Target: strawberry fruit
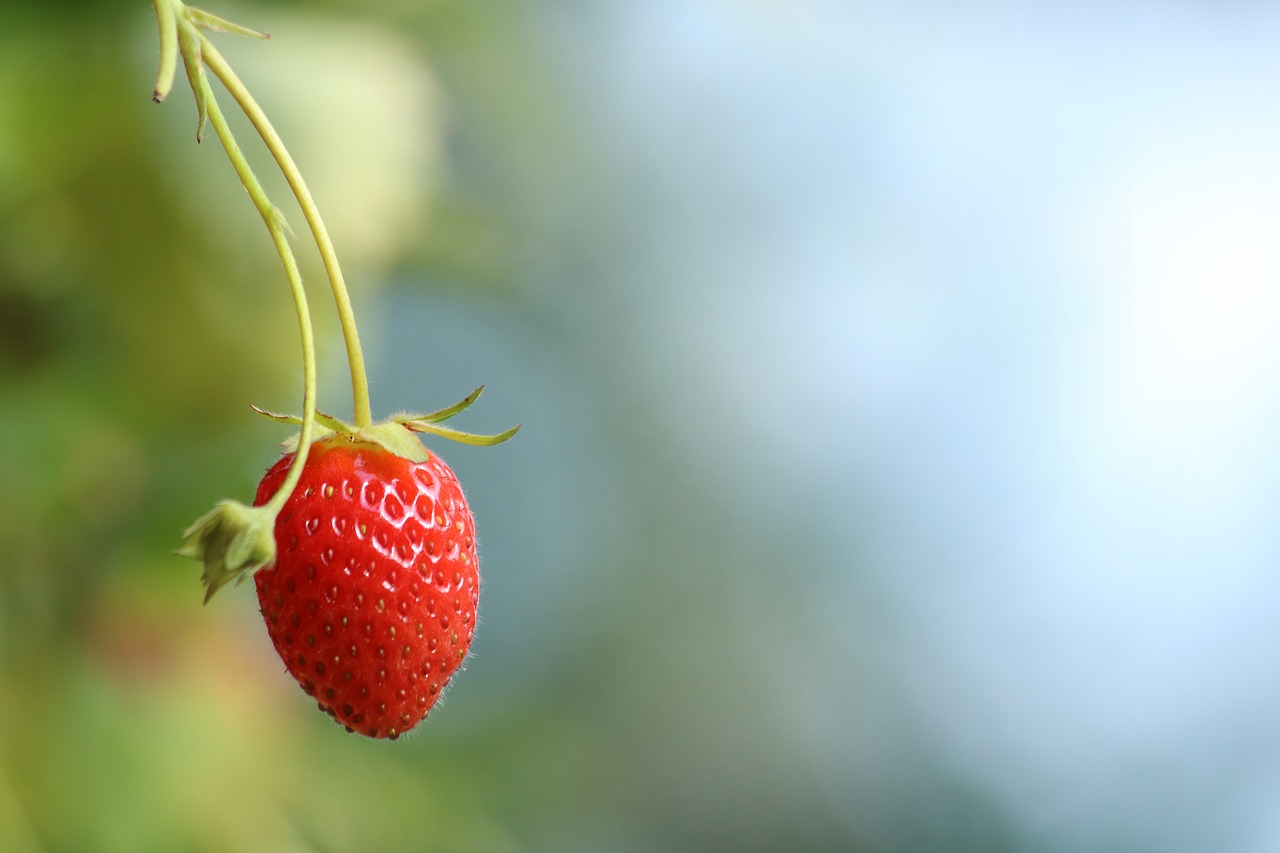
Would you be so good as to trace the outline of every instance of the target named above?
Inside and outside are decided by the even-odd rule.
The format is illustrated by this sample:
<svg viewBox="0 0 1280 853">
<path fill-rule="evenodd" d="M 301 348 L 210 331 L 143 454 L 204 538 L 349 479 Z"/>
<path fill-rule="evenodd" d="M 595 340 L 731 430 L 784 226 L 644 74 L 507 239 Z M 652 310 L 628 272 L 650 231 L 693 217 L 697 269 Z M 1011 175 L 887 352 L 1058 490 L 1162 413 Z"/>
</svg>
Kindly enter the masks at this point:
<svg viewBox="0 0 1280 853">
<path fill-rule="evenodd" d="M 442 459 L 423 446 L 415 433 L 427 432 L 472 445 L 491 446 L 512 437 L 519 427 L 491 436 L 469 434 L 440 424 L 469 406 L 482 393 L 482 386 L 455 405 L 424 415 L 400 415 L 381 423 L 358 428 L 318 413 L 321 435 L 308 443 L 299 468 L 296 449 L 279 460 L 261 479 L 252 508 L 231 500 L 221 501 L 187 530 L 181 554 L 203 561 L 206 601 L 223 586 L 253 574 L 267 631 L 288 672 L 324 711 L 349 730 L 369 737 L 394 739 L 420 724 L 466 659 L 475 631 L 480 581 L 474 521 L 457 478 Z M 298 418 L 259 411 L 278 422 L 299 423 Z"/>
<path fill-rule="evenodd" d="M 350 730 L 375 738 L 396 738 L 423 720 L 467 655 L 475 630 L 479 582 L 473 518 L 457 479 L 445 462 L 428 450 L 426 460 L 414 463 L 376 444 L 339 434 L 313 443 L 297 486 L 275 521 L 276 559 L 254 575 L 261 610 L 271 639 L 289 672 L 324 711 Z M 293 456 L 289 453 L 269 470 L 259 485 L 254 505 L 264 505 L 282 484 Z"/>
</svg>

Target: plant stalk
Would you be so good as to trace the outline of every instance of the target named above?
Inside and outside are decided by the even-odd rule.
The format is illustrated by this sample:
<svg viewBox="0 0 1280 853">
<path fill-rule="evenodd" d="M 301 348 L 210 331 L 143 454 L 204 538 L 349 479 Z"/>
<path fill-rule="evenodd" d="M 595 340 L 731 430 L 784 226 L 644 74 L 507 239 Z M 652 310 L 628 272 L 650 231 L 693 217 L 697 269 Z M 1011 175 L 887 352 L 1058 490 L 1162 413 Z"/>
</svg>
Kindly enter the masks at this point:
<svg viewBox="0 0 1280 853">
<path fill-rule="evenodd" d="M 308 454 L 315 423 L 317 385 L 315 343 L 307 298 L 295 257 L 288 242 L 284 221 L 279 211 L 270 201 L 243 154 L 219 106 L 206 76 L 201 72 L 193 85 L 199 85 L 208 113 L 208 117 L 241 182 L 267 226 L 285 272 L 295 307 L 303 352 L 304 395 L 301 431 L 298 447 L 284 482 L 264 507 L 273 513 L 278 513 L 299 482 Z M 179 26 L 192 27 L 190 23 L 182 19 Z"/>
<path fill-rule="evenodd" d="M 202 33 L 199 39 L 204 62 L 237 102 L 269 150 L 293 192 L 311 231 L 330 282 L 346 347 L 352 382 L 354 424 L 358 428 L 367 428 L 373 424 L 366 370 L 351 302 L 335 249 L 312 196 L 299 170 L 270 121 L 245 86 L 209 39 Z"/>
</svg>

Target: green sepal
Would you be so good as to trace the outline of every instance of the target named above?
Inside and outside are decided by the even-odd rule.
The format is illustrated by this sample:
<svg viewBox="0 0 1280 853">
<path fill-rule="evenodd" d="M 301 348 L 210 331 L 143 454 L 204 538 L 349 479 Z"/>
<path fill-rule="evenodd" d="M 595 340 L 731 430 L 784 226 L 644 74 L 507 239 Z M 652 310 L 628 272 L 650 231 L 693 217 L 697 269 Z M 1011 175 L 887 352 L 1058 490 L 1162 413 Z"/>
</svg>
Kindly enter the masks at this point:
<svg viewBox="0 0 1280 853">
<path fill-rule="evenodd" d="M 318 412 L 312 442 L 340 437 L 350 441 L 376 444 L 391 453 L 414 462 L 422 462 L 428 458 L 428 452 L 415 433 L 431 433 L 460 443 L 476 446 L 492 446 L 506 441 L 519 431 L 519 425 L 496 435 L 480 435 L 465 432 L 438 425 L 443 421 L 465 410 L 475 402 L 484 390 L 483 384 L 455 404 L 428 414 L 398 414 L 385 421 L 362 428 L 348 424 L 330 415 Z M 302 424 L 298 416 L 271 412 L 252 405 L 254 411 L 274 421 L 296 426 Z M 297 451 L 300 434 L 295 434 L 282 443 L 289 452 Z"/>
<path fill-rule="evenodd" d="M 269 41 L 271 35 L 234 23 L 193 6 L 186 6 L 186 16 L 191 22 L 202 29 L 245 36 Z"/>
<path fill-rule="evenodd" d="M 429 458 L 429 454 L 419 438 L 404 425 L 393 421 L 386 421 L 356 431 L 349 437 L 353 441 L 362 441 L 375 444 L 395 455 L 413 462 L 424 462 Z"/>
<path fill-rule="evenodd" d="M 353 432 L 352 428 L 333 416 L 317 411 L 315 417 L 317 423 L 333 432 Z M 251 408 L 257 413 L 277 422 L 293 425 L 301 425 L 302 421 L 300 417 L 268 411 L 251 404 Z"/>
<path fill-rule="evenodd" d="M 277 206 L 273 205 L 271 209 L 271 216 L 274 224 L 287 233 L 290 238 L 297 239 L 296 233 L 291 226 L 282 210 Z"/>
<path fill-rule="evenodd" d="M 424 420 L 412 420 L 400 422 L 409 430 L 434 434 L 461 443 L 474 446 L 492 446 L 503 442 L 509 439 L 519 431 L 520 425 L 495 435 L 480 435 L 459 431 Z"/>
<path fill-rule="evenodd" d="M 185 17 L 177 23 L 177 34 L 181 57 L 194 97 L 198 113 L 198 123 L 196 137 L 197 143 L 201 142 L 208 118 L 208 106 L 206 96 L 207 87 L 204 82 L 205 77 L 199 33 Z"/>
<path fill-rule="evenodd" d="M 233 580 L 239 581 L 274 561 L 276 556 L 274 532 L 276 513 L 264 507 L 251 507 L 232 500 L 222 500 L 214 508 L 191 525 L 183 534 L 185 542 L 176 554 L 202 561 L 204 567 L 202 581 L 206 589 L 204 601 L 208 601 L 218 590 Z"/>
<path fill-rule="evenodd" d="M 485 386 L 481 385 L 457 403 L 428 414 L 415 414 L 403 413 L 393 416 L 392 420 L 400 423 L 417 422 L 437 423 L 442 422 L 456 415 L 470 407 L 479 397 L 483 393 Z"/>
<path fill-rule="evenodd" d="M 419 439 L 405 426 L 393 420 L 379 423 L 362 429 L 348 424 L 330 415 L 319 412 L 315 415 L 317 427 L 313 431 L 312 443 L 338 436 L 353 442 L 364 442 L 378 445 L 389 452 L 415 462 L 421 462 L 427 460 L 427 452 Z M 293 425 L 301 425 L 301 419 L 296 416 L 276 413 L 252 406 L 255 412 L 277 422 Z M 283 441 L 283 446 L 290 452 L 296 452 L 301 434 L 295 434 Z"/>
<path fill-rule="evenodd" d="M 403 413 L 393 416 L 391 421 L 402 425 L 409 430 L 434 434 L 465 444 L 477 446 L 493 446 L 510 438 L 521 428 L 518 426 L 496 435 L 478 435 L 440 426 L 440 423 L 456 415 L 470 407 L 484 391 L 485 386 L 481 385 L 457 403 L 428 414 L 415 414 Z"/>
</svg>

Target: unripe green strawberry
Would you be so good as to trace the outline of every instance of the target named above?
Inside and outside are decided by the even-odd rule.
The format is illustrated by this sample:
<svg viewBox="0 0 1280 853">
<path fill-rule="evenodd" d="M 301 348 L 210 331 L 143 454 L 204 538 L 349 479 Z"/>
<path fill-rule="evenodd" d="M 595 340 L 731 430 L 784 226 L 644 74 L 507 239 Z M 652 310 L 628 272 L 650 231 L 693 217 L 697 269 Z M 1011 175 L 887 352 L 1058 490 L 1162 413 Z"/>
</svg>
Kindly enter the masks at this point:
<svg viewBox="0 0 1280 853">
<path fill-rule="evenodd" d="M 424 719 L 466 657 L 475 630 L 479 582 L 473 518 L 455 475 L 439 457 L 427 451 L 425 461 L 414 462 L 357 436 L 336 434 L 312 443 L 300 480 L 275 520 L 276 559 L 254 575 L 260 605 L 271 640 L 289 672 L 322 709 L 350 730 L 375 738 L 396 738 Z M 289 453 L 267 472 L 258 489 L 254 505 L 263 506 L 283 483 L 292 457 Z"/>
</svg>

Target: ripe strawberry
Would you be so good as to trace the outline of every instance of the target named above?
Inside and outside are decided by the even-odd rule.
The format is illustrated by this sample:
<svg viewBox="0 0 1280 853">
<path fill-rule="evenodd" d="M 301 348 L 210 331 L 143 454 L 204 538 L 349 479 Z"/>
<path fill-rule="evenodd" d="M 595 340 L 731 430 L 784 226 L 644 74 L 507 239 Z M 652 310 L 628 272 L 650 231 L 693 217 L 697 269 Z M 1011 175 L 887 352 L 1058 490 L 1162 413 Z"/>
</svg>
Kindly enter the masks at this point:
<svg viewBox="0 0 1280 853">
<path fill-rule="evenodd" d="M 471 405 L 483 392 L 483 385 L 456 404 L 428 414 L 401 414 L 381 423 L 353 427 L 325 414 L 314 414 L 322 437 L 311 440 L 302 454 L 288 453 L 263 476 L 252 508 L 234 500 L 222 500 L 185 530 L 183 547 L 176 553 L 202 561 L 206 603 L 220 588 L 253 574 L 269 635 L 287 670 L 320 707 L 350 730 L 370 737 L 395 739 L 421 722 L 465 659 L 474 634 L 479 586 L 473 519 L 456 477 L 444 462 L 423 446 L 415 433 L 430 433 L 471 445 L 492 446 L 513 437 L 519 425 L 496 435 L 474 435 L 441 425 Z M 257 411 L 278 422 L 299 424 L 300 418 Z M 295 442 L 313 434 L 306 425 Z"/>
<path fill-rule="evenodd" d="M 312 444 L 298 484 L 275 520 L 276 558 L 254 575 L 260 605 L 271 640 L 289 672 L 324 711 L 352 731 L 375 738 L 395 738 L 416 726 L 427 714 L 467 655 L 475 629 L 479 582 L 473 518 L 456 477 L 442 459 L 427 450 L 424 462 L 413 461 L 351 434 L 333 434 Z M 258 487 L 255 506 L 264 505 L 283 483 L 292 457 L 289 453 L 269 470 Z"/>
</svg>

